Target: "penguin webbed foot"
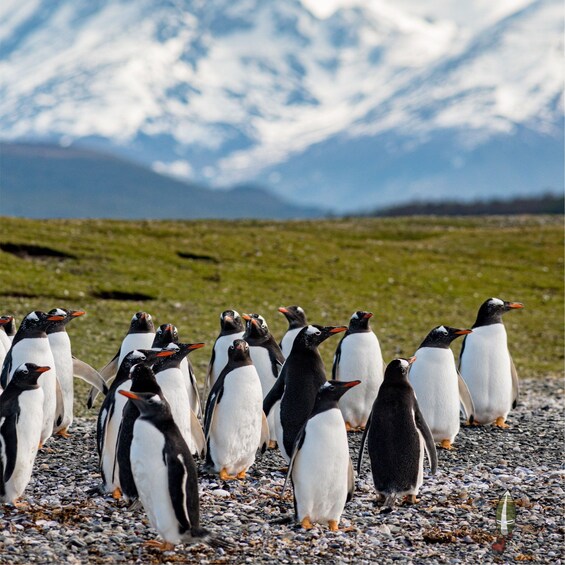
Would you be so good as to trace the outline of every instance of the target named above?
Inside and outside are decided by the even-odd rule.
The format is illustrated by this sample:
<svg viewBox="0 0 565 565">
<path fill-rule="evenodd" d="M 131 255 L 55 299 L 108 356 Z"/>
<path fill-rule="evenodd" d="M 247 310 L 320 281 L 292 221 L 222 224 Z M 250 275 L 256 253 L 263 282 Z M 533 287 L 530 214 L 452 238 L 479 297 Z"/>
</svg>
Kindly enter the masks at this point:
<svg viewBox="0 0 565 565">
<path fill-rule="evenodd" d="M 451 441 L 449 439 L 445 439 L 440 442 L 440 446 L 444 449 L 449 450 L 454 450 L 454 448 L 452 445 Z"/>
<path fill-rule="evenodd" d="M 143 543 L 144 546 L 154 548 L 163 551 L 170 551 L 174 550 L 174 545 L 168 542 L 156 540 L 149 540 Z"/>
<path fill-rule="evenodd" d="M 56 434 L 57 435 L 67 439 L 71 437 L 67 430 L 69 429 L 65 428 L 64 429 L 57 431 Z"/>
<path fill-rule="evenodd" d="M 229 475 L 225 468 L 224 468 L 220 471 L 219 476 L 219 478 L 224 481 L 229 480 L 234 480 L 238 477 L 235 475 Z"/>
<path fill-rule="evenodd" d="M 303 518 L 300 524 L 301 524 L 301 527 L 308 530 L 313 528 L 313 525 L 309 517 L 310 516 L 307 516 Z"/>
<path fill-rule="evenodd" d="M 495 422 L 494 425 L 499 428 L 504 429 L 510 428 L 510 426 L 509 425 L 505 423 L 504 417 L 498 417 Z"/>
</svg>

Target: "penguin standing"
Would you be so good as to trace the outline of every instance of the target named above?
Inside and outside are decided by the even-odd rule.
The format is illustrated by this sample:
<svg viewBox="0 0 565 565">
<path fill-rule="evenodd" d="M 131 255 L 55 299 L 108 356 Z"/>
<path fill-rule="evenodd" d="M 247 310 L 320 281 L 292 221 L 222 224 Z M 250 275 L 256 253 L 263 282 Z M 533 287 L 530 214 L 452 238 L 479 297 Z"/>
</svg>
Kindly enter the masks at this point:
<svg viewBox="0 0 565 565">
<path fill-rule="evenodd" d="M 384 376 L 384 363 L 379 342 L 371 328 L 369 322 L 373 314 L 365 311 L 357 311 L 351 317 L 348 329 L 344 336 L 340 341 L 336 350 L 332 370 L 332 378 L 336 380 L 342 380 L 354 377 L 360 380 L 361 384 L 341 399 L 339 405 L 348 431 L 364 429 L 373 404 Z"/>
<path fill-rule="evenodd" d="M 190 404 L 191 409 L 198 418 L 202 418 L 202 411 L 200 397 L 193 367 L 187 356 L 180 361 L 180 368 L 185 378 L 185 383 Z M 177 327 L 171 324 L 163 324 L 157 329 L 152 346 L 153 349 L 162 349 L 171 343 L 179 344 L 179 337 Z"/>
<path fill-rule="evenodd" d="M 130 326 L 128 332 L 122 341 L 120 348 L 114 357 L 100 370 L 100 374 L 108 386 L 109 386 L 115 377 L 120 366 L 125 356 L 130 352 L 136 349 L 151 349 L 155 335 L 155 328 L 150 314 L 141 311 L 134 314 L 130 322 Z M 92 407 L 98 394 L 98 391 L 94 386 L 90 391 L 87 402 L 88 409 Z"/>
<path fill-rule="evenodd" d="M 220 322 L 221 330 L 214 344 L 206 378 L 205 388 L 207 397 L 215 382 L 226 365 L 228 361 L 228 350 L 235 339 L 241 339 L 244 334 L 244 327 L 242 319 L 238 312 L 234 310 L 225 310 L 220 317 Z"/>
<path fill-rule="evenodd" d="M 304 311 L 300 306 L 292 305 L 294 306 L 280 307 L 279 306 L 278 311 L 285 315 L 289 325 L 286 332 L 281 341 L 280 346 L 282 353 L 285 358 L 289 355 L 292 348 L 292 345 L 296 336 L 302 328 L 308 325 L 307 319 Z"/>
<path fill-rule="evenodd" d="M 203 455 L 205 448 L 205 439 L 201 425 L 190 405 L 190 400 L 186 386 L 186 379 L 181 370 L 181 362 L 190 352 L 203 347 L 204 343 L 187 344 L 179 343 L 169 343 L 163 350 L 171 354 L 161 358 L 153 365 L 156 380 L 164 396 L 168 403 L 174 420 L 178 427 L 192 454 Z"/>
<path fill-rule="evenodd" d="M 311 412 L 320 386 L 326 382 L 324 363 L 317 348 L 325 340 L 331 336 L 346 330 L 346 326 L 332 327 L 324 327 L 316 325 L 309 325 L 301 330 L 295 338 L 291 352 L 284 364 L 280 375 L 271 391 L 264 400 L 263 409 L 268 418 L 274 410 L 275 427 L 279 448 L 285 460 L 289 462 L 297 435 Z M 276 405 L 280 400 L 280 408 L 276 410 Z"/>
<path fill-rule="evenodd" d="M 450 449 L 452 444 L 460 429 L 460 405 L 464 408 L 465 418 L 472 421 L 474 412 L 473 403 L 466 385 L 457 371 L 453 354 L 450 348 L 451 342 L 458 337 L 472 333 L 471 330 L 454 328 L 446 326 L 439 326 L 431 330 L 418 349 L 415 354 L 416 360 L 412 365 L 409 374 L 409 379 L 418 400 L 418 405 L 435 441 L 440 442 L 443 448 Z"/>
<path fill-rule="evenodd" d="M 3 329 L 3 332 L 7 335 L 9 344 L 11 344 L 16 333 L 17 328 L 16 327 L 16 321 L 14 317 L 9 315 L 0 316 L 0 333 Z M 6 344 L 8 342 L 3 342 Z"/>
<path fill-rule="evenodd" d="M 416 497 L 423 482 L 423 463 L 425 450 L 431 465 L 431 473 L 435 474 L 437 467 L 437 455 L 432 435 L 421 413 L 413 390 L 408 380 L 408 371 L 415 358 L 408 359 L 393 359 L 386 368 L 384 379 L 375 402 L 366 428 L 362 438 L 358 463 L 359 474 L 365 445 L 367 441 L 374 484 L 379 497 L 384 497 L 384 505 L 393 508 L 396 496 L 409 496 L 411 503 L 417 503 Z"/>
<path fill-rule="evenodd" d="M 4 315 L 0 317 L 0 369 L 2 365 L 5 357 L 7 353 L 11 348 L 12 342 L 8 334 L 8 332 L 13 324 L 13 316 Z"/>
<path fill-rule="evenodd" d="M 323 384 L 318 391 L 313 410 L 297 436 L 287 474 L 286 484 L 290 476 L 294 490 L 294 504 L 297 521 L 306 529 L 311 529 L 313 522 L 328 524 L 330 530 L 337 531 L 345 503 L 352 497 L 354 486 L 354 475 L 348 445 L 347 434 L 338 404 L 339 399 L 348 391 L 360 384 L 360 380 L 352 381 L 340 381 L 332 380 Z"/>
<path fill-rule="evenodd" d="M 17 331 L 10 349 L 5 358 L 0 379 L 0 383 L 4 389 L 16 368 L 27 362 L 34 363 L 40 366 L 49 366 L 50 370 L 40 375 L 38 382 L 44 392 L 43 419 L 40 447 L 51 437 L 55 423 L 57 390 L 56 369 L 54 359 L 46 331 L 51 322 L 56 322 L 65 318 L 61 315 L 49 315 L 41 311 L 33 311 L 24 318 Z"/>
<path fill-rule="evenodd" d="M 38 383 L 39 377 L 49 372 L 50 366 L 39 366 L 33 363 L 24 363 L 14 371 L 12 379 L 0 398 L 0 502 L 14 503 L 22 494 L 30 480 L 33 466 L 41 436 L 43 416 L 43 390 Z M 55 378 L 54 374 L 49 378 Z"/>
<path fill-rule="evenodd" d="M 250 356 L 259 376 L 262 388 L 263 399 L 265 398 L 277 380 L 282 366 L 285 360 L 278 344 L 270 332 L 265 319 L 261 316 L 257 314 L 243 314 L 243 317 L 246 321 L 246 330 L 243 338 L 249 345 Z M 267 416 L 270 433 L 269 449 L 276 447 L 276 427 L 275 416 L 276 408 Z"/>
<path fill-rule="evenodd" d="M 199 499 L 196 467 L 189 450 L 173 419 L 167 403 L 158 395 L 151 393 L 136 393 L 121 389 L 120 394 L 133 401 L 140 412 L 140 417 L 135 421 L 131 446 L 131 468 L 140 499 L 152 526 L 164 537 L 165 542 L 154 541 L 146 543 L 164 550 L 170 550 L 177 543 L 206 543 L 212 547 L 229 546 L 227 542 L 220 541 L 208 531 L 200 526 L 199 513 Z"/>
<path fill-rule="evenodd" d="M 505 422 L 510 409 L 516 406 L 519 389 L 518 376 L 508 348 L 507 335 L 501 316 L 511 310 L 524 308 L 522 303 L 504 301 L 497 298 L 490 298 L 481 305 L 471 333 L 465 337 L 459 359 L 459 370 L 470 392 L 475 408 L 474 421 L 476 425 L 493 423 L 500 428 L 509 427 Z"/>
<path fill-rule="evenodd" d="M 228 363 L 216 381 L 210 393 L 205 414 L 205 429 L 207 444 L 207 466 L 218 472 L 222 480 L 238 478 L 245 478 L 247 469 L 254 463 L 256 451 L 259 447 L 264 451 L 269 440 L 269 431 L 267 421 L 262 409 L 263 397 L 259 376 L 250 356 L 250 348 L 247 342 L 241 339 L 235 339 L 228 351 Z"/>
</svg>

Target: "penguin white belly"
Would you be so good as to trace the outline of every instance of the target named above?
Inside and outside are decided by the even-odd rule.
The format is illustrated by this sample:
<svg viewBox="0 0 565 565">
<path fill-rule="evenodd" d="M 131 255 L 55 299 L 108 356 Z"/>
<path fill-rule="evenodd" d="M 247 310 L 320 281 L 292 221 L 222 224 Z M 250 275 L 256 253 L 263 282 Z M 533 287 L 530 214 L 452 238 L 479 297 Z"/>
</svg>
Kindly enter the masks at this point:
<svg viewBox="0 0 565 565">
<path fill-rule="evenodd" d="M 416 360 L 411 367 L 409 377 L 417 398 L 419 407 L 436 443 L 446 439 L 453 442 L 460 429 L 460 406 L 458 382 L 458 377 L 453 353 L 450 349 L 429 347 L 425 347 L 417 350 L 415 354 Z"/>
<path fill-rule="evenodd" d="M 194 391 L 192 383 L 192 379 L 188 363 L 188 359 L 185 358 L 181 360 L 180 367 L 181 371 L 183 375 L 185 387 L 188 395 L 190 408 L 194 412 L 197 417 L 201 417 L 201 412 L 200 401 L 199 397 Z"/>
<path fill-rule="evenodd" d="M 508 351 L 506 331 L 503 324 L 494 324 L 473 328 L 473 333 L 466 336 L 464 352 L 461 358 L 460 372 L 468 387 L 475 406 L 475 420 L 482 424 L 489 424 L 501 416 L 505 419 L 511 408 L 512 400 L 512 383 L 510 355 Z"/>
<path fill-rule="evenodd" d="M 285 358 L 288 357 L 292 349 L 293 344 L 295 339 L 298 334 L 303 328 L 294 328 L 296 329 L 291 329 L 286 332 L 281 341 L 281 350 Z"/>
<path fill-rule="evenodd" d="M 11 348 L 12 342 L 9 337 L 4 330 L 0 330 L 0 352 L 4 351 L 5 355 L 9 350 Z"/>
<path fill-rule="evenodd" d="M 151 524 L 167 542 L 175 544 L 180 543 L 181 539 L 178 523 L 171 500 L 168 471 L 163 459 L 163 452 L 165 445 L 165 436 L 150 423 L 138 417 L 134 425 L 130 456 L 132 472 L 138 492 L 139 498 L 147 514 Z"/>
<path fill-rule="evenodd" d="M 230 335 L 221 336 L 217 339 L 214 348 L 214 363 L 212 369 L 210 384 L 210 388 L 211 388 L 228 362 L 228 348 L 232 345 L 234 340 L 243 338 L 244 332 L 238 332 Z"/>
<path fill-rule="evenodd" d="M 250 355 L 257 371 L 261 383 L 263 399 L 265 398 L 272 387 L 276 383 L 276 378 L 273 374 L 273 370 L 270 357 L 266 348 L 260 347 L 250 347 Z M 275 441 L 277 436 L 275 430 L 276 424 L 274 411 L 272 409 L 267 417 L 270 434 L 270 440 Z"/>
<path fill-rule="evenodd" d="M 17 447 L 15 468 L 10 478 L 5 484 L 5 491 L 4 502 L 12 502 L 21 496 L 30 480 L 35 459 L 41 435 L 43 403 L 43 390 L 39 388 L 22 392 L 18 397 L 20 409 L 20 415 L 16 427 Z M 1 445 L 2 452 L 5 453 L 5 446 Z"/>
<path fill-rule="evenodd" d="M 214 465 L 214 469 L 218 472 L 224 469 L 231 475 L 245 471 L 255 462 L 255 455 L 260 443 L 262 422 L 262 404 L 263 398 L 259 380 L 254 366 L 244 366 L 230 372 L 226 377 L 224 383 L 224 392 L 220 402 L 216 407 L 213 418 L 210 436 L 210 455 Z"/>
<path fill-rule="evenodd" d="M 308 516 L 311 521 L 326 524 L 330 520 L 339 522 L 347 498 L 349 459 L 348 441 L 342 416 L 338 409 L 330 409 L 314 416 L 307 422 L 305 440 L 295 459 L 292 473 L 298 521 Z"/>
<path fill-rule="evenodd" d="M 123 390 L 129 391 L 131 386 L 131 380 L 127 380 L 118 387 L 115 393 L 114 407 L 112 415 L 108 414 L 106 422 L 102 454 L 101 455 L 101 467 L 104 477 L 106 492 L 112 492 L 115 488 L 120 486 L 119 479 L 119 467 L 116 455 L 116 451 L 119 428 L 122 420 L 123 410 L 127 402 L 127 398 L 117 392 Z"/>
<path fill-rule="evenodd" d="M 283 430 L 281 422 L 281 416 L 280 409 L 282 400 L 281 396 L 281 400 L 276 402 L 271 410 L 270 414 L 274 412 L 275 430 L 275 436 L 281 455 L 285 459 L 286 463 L 290 463 L 290 456 L 286 452 L 283 441 Z M 270 433 L 272 436 L 272 432 L 270 428 Z M 284 398 L 284 392 L 283 395 Z"/>
<path fill-rule="evenodd" d="M 191 453 L 195 453 L 197 450 L 192 436 L 190 412 L 191 411 L 189 399 L 185 384 L 185 378 L 180 369 L 176 368 L 170 368 L 160 372 L 156 376 L 156 380 L 160 387 L 162 392 L 170 406 L 172 416 L 189 448 Z"/>
<path fill-rule="evenodd" d="M 137 349 L 151 349 L 154 340 L 155 334 L 153 331 L 148 333 L 137 333 L 127 334 L 123 340 L 120 349 L 120 353 L 118 363 L 118 367 L 120 366 L 125 356 L 130 352 Z"/>
<path fill-rule="evenodd" d="M 56 332 L 48 336 L 49 341 L 55 362 L 57 379 L 61 391 L 60 402 L 57 402 L 54 432 L 61 430 L 65 430 L 71 425 L 73 418 L 74 390 L 73 387 L 73 364 L 70 339 L 66 332 Z"/>
<path fill-rule="evenodd" d="M 348 335 L 341 343 L 341 355 L 336 374 L 336 379 L 344 381 L 349 380 L 360 380 L 361 384 L 353 388 L 339 400 L 339 404 L 344 420 L 354 427 L 364 427 L 366 423 L 384 377 L 384 370 L 381 349 L 376 335 L 371 331 Z"/>
</svg>

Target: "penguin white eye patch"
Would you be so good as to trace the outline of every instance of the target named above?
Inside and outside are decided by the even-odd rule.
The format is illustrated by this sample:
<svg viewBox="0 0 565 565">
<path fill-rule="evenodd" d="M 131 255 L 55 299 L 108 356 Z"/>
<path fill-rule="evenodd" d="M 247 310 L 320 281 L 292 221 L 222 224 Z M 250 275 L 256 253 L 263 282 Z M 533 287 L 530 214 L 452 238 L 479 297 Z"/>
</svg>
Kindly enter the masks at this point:
<svg viewBox="0 0 565 565">
<path fill-rule="evenodd" d="M 491 298 L 490 301 L 491 304 L 499 306 L 503 306 L 504 304 L 505 303 L 501 300 L 497 298 Z"/>
<path fill-rule="evenodd" d="M 35 312 L 31 312 L 26 318 L 27 319 L 35 321 L 38 321 L 39 319 L 37 315 Z"/>
</svg>

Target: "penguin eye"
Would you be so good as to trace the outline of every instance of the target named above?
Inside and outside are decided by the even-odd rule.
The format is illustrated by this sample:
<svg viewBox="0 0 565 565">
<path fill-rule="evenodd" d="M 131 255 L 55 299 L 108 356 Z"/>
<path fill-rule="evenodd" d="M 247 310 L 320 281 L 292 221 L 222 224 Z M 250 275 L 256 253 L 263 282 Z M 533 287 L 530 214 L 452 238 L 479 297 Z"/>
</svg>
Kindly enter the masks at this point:
<svg viewBox="0 0 565 565">
<path fill-rule="evenodd" d="M 27 368 L 22 369 L 22 374 L 27 375 L 29 372 Z"/>
<path fill-rule="evenodd" d="M 141 358 L 142 361 L 145 361 L 146 360 L 146 356 L 144 355 L 142 355 Z"/>
</svg>

